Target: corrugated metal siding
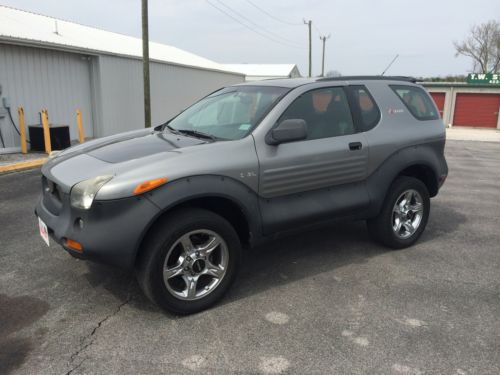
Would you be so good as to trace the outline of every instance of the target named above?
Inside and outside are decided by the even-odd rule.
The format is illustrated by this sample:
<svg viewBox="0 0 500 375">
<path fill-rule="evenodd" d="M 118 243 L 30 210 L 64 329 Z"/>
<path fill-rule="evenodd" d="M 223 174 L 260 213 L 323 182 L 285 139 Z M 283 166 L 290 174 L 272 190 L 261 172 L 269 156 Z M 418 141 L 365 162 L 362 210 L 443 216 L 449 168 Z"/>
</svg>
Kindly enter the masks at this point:
<svg viewBox="0 0 500 375">
<path fill-rule="evenodd" d="M 142 61 L 110 56 L 99 56 L 99 72 L 100 76 L 99 85 L 101 91 L 102 105 L 100 120 L 101 126 L 96 127 L 97 136 L 104 136 L 130 130 L 138 129 L 144 127 L 143 99 Z M 178 66 L 153 62 L 150 68 L 151 81 L 152 121 L 153 126 L 164 122 L 197 100 L 209 93 L 221 87 L 244 81 L 244 77 L 239 75 Z"/>
<path fill-rule="evenodd" d="M 496 128 L 499 114 L 500 104 L 500 94 L 484 94 L 462 93 L 458 93 L 456 99 L 454 119 L 453 125 L 458 126 L 486 127 L 491 128 Z"/>
<path fill-rule="evenodd" d="M 142 66 L 141 61 L 109 56 L 99 56 L 99 79 L 101 102 L 101 114 L 100 123 L 96 130 L 96 136 L 100 137 L 114 134 L 125 131 L 137 129 L 143 126 L 144 122 L 143 105 L 143 95 Z"/>
<path fill-rule="evenodd" d="M 93 137 L 93 120 L 91 100 L 89 57 L 76 54 L 29 47 L 0 44 L 0 84 L 3 88 L 3 96 L 9 98 L 14 119 L 18 126 L 17 107 L 24 106 L 27 125 L 39 123 L 39 111 L 44 108 L 48 109 L 50 123 L 69 124 L 71 139 L 78 139 L 75 110 L 79 107 L 82 111 L 86 136 Z M 19 137 L 10 124 L 7 119 L 0 119 L 1 131 L 9 147 L 19 147 Z"/>
</svg>

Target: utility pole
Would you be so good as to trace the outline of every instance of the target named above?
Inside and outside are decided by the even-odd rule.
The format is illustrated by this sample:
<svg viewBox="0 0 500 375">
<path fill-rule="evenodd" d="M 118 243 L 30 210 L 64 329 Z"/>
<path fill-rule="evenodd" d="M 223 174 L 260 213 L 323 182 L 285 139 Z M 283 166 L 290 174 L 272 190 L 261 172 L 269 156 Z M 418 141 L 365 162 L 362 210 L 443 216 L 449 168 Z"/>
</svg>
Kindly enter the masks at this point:
<svg viewBox="0 0 500 375">
<path fill-rule="evenodd" d="M 311 32 L 312 22 L 311 20 L 307 21 L 305 19 L 303 20 L 304 24 L 308 25 L 309 35 L 309 72 L 308 76 L 311 77 L 312 75 L 312 36 L 311 38 L 312 33 Z"/>
<path fill-rule="evenodd" d="M 151 115 L 150 92 L 150 82 L 149 49 L 148 21 L 148 0 L 142 0 L 142 33 L 143 55 L 143 81 L 144 87 L 144 108 L 145 128 L 151 128 Z"/>
<path fill-rule="evenodd" d="M 324 77 L 324 73 L 325 57 L 325 46 L 326 40 L 330 38 L 331 36 L 331 34 L 327 35 L 329 36 L 320 36 L 320 41 L 321 39 L 323 43 L 322 50 L 322 64 L 321 77 Z"/>
</svg>

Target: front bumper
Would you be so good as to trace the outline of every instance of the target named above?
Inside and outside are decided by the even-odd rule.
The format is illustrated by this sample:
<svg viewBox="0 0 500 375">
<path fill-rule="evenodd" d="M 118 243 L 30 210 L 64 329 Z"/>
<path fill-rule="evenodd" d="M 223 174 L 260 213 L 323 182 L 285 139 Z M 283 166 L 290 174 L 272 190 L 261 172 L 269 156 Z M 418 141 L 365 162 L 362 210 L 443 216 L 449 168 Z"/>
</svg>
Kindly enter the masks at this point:
<svg viewBox="0 0 500 375">
<path fill-rule="evenodd" d="M 117 200 L 101 201 L 95 201 L 89 210 L 76 209 L 70 205 L 69 194 L 59 193 L 56 200 L 52 194 L 44 189 L 36 205 L 35 212 L 46 224 L 51 238 L 72 255 L 81 258 L 129 269 L 133 267 L 140 243 L 149 225 L 159 213 L 158 207 L 151 202 L 144 196 L 126 198 Z M 73 250 L 65 246 L 65 239 L 70 239 L 79 242 L 83 248 L 81 252 Z M 82 219 L 83 225 L 78 221 Z"/>
</svg>

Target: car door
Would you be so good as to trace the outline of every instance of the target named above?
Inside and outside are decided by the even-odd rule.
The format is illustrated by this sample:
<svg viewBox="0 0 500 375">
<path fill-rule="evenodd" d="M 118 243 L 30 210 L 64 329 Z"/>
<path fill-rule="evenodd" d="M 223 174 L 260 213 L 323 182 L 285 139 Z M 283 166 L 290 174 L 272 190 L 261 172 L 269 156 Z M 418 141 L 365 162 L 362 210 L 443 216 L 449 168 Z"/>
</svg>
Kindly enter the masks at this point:
<svg viewBox="0 0 500 375">
<path fill-rule="evenodd" d="M 347 88 L 340 86 L 318 88 L 302 93 L 286 108 L 275 125 L 286 119 L 304 119 L 307 125 L 307 139 L 276 145 L 270 145 L 264 142 L 255 142 L 260 165 L 259 174 L 259 184 L 260 206 L 264 233 L 269 234 L 341 215 L 359 212 L 368 206 L 369 200 L 364 182 L 367 171 L 368 147 L 363 133 L 357 131 L 350 111 Z"/>
</svg>

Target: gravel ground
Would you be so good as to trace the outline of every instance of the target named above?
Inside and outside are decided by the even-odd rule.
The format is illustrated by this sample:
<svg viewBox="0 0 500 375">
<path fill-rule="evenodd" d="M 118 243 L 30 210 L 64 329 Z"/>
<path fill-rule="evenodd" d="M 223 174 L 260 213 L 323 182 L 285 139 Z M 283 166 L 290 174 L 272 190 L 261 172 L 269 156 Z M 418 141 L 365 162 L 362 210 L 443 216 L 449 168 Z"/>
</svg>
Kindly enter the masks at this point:
<svg viewBox="0 0 500 375">
<path fill-rule="evenodd" d="M 272 374 L 277 373 L 326 374 L 336 373 L 431 374 L 500 374 L 500 230 L 500 143 L 449 141 L 446 151 L 451 173 L 438 198 L 433 199 L 431 217 L 426 231 L 416 246 L 400 251 L 391 251 L 371 242 L 363 223 L 345 223 L 291 237 L 247 253 L 239 279 L 225 299 L 211 310 L 187 317 L 175 317 L 162 312 L 144 298 L 132 275 L 113 269 L 73 259 L 56 245 L 46 246 L 39 237 L 33 210 L 40 188 L 38 170 L 0 176 L 0 374 L 125 373 L 218 373 Z"/>
</svg>

